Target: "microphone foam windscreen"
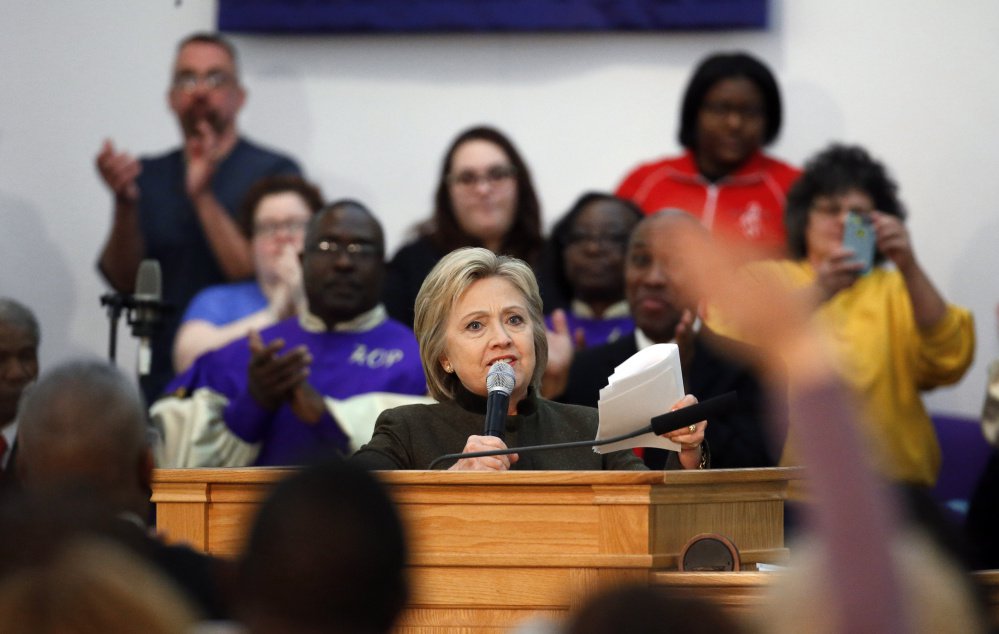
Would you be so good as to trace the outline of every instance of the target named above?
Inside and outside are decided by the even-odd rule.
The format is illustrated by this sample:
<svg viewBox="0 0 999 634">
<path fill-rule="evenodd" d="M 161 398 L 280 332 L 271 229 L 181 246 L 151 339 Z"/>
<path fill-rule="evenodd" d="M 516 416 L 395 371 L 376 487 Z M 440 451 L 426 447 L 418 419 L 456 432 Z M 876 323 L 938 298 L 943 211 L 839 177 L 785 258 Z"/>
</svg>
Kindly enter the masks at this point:
<svg viewBox="0 0 999 634">
<path fill-rule="evenodd" d="M 160 300 L 162 293 L 161 274 L 160 265 L 157 260 L 145 259 L 140 264 L 136 279 L 135 296 L 139 299 Z"/>
<path fill-rule="evenodd" d="M 500 391 L 507 395 L 511 394 L 516 382 L 515 374 L 512 368 L 507 362 L 501 361 L 497 361 L 491 367 L 488 373 L 486 382 L 487 392 Z"/>
</svg>

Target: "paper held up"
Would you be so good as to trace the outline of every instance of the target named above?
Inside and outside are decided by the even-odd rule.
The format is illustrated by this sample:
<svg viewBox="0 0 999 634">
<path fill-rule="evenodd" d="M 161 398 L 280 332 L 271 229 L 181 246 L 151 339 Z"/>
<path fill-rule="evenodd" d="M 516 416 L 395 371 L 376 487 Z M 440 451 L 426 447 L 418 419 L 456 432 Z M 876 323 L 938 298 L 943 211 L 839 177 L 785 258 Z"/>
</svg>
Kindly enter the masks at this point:
<svg viewBox="0 0 999 634">
<path fill-rule="evenodd" d="M 653 417 L 669 412 L 672 406 L 683 397 L 684 392 L 679 350 L 677 344 L 656 344 L 638 352 L 618 366 L 608 380 L 608 385 L 601 390 L 598 403 L 599 425 L 596 439 L 600 440 L 627 433 L 648 425 Z M 680 445 L 650 432 L 635 438 L 593 448 L 600 454 L 637 447 L 650 447 L 679 451 Z"/>
</svg>

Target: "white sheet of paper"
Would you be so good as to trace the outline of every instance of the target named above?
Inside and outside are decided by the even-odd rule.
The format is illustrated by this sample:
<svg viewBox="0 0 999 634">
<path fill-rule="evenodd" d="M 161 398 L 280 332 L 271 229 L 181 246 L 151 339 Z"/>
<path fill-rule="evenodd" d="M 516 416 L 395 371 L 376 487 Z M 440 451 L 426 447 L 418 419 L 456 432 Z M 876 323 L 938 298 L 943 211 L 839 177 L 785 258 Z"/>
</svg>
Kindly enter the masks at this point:
<svg viewBox="0 0 999 634">
<path fill-rule="evenodd" d="M 673 404 L 684 396 L 679 350 L 676 344 L 656 344 L 637 353 L 617 367 L 609 379 L 608 386 L 601 390 L 598 404 L 599 420 L 597 440 L 607 438 L 633 431 L 649 424 L 651 418 L 669 411 Z M 655 447 L 678 451 L 678 444 L 650 432 L 632 439 L 597 447 L 593 450 L 600 454 L 637 447 Z"/>
</svg>

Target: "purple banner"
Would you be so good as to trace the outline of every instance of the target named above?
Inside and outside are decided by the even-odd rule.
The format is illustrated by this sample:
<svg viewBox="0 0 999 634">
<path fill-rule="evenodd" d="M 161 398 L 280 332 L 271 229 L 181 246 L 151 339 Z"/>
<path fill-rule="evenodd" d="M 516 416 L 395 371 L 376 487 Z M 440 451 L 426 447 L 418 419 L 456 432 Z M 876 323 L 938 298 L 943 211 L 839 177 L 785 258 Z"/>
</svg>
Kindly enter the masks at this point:
<svg viewBox="0 0 999 634">
<path fill-rule="evenodd" d="M 712 29 L 761 29 L 767 26 L 768 0 L 219 0 L 218 27 L 220 31 L 272 33 L 475 32 L 645 31 Z"/>
</svg>

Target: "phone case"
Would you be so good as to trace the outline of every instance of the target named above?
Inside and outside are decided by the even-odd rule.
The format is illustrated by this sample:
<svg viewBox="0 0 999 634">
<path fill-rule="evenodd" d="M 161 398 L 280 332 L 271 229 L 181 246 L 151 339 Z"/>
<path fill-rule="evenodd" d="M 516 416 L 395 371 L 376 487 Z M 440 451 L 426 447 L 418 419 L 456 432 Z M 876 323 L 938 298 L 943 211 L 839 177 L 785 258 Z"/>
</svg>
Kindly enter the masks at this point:
<svg viewBox="0 0 999 634">
<path fill-rule="evenodd" d="M 869 219 L 854 212 L 848 212 L 844 228 L 843 245 L 854 252 L 854 260 L 864 264 L 863 274 L 869 273 L 873 265 L 876 243 L 876 234 Z"/>
</svg>

